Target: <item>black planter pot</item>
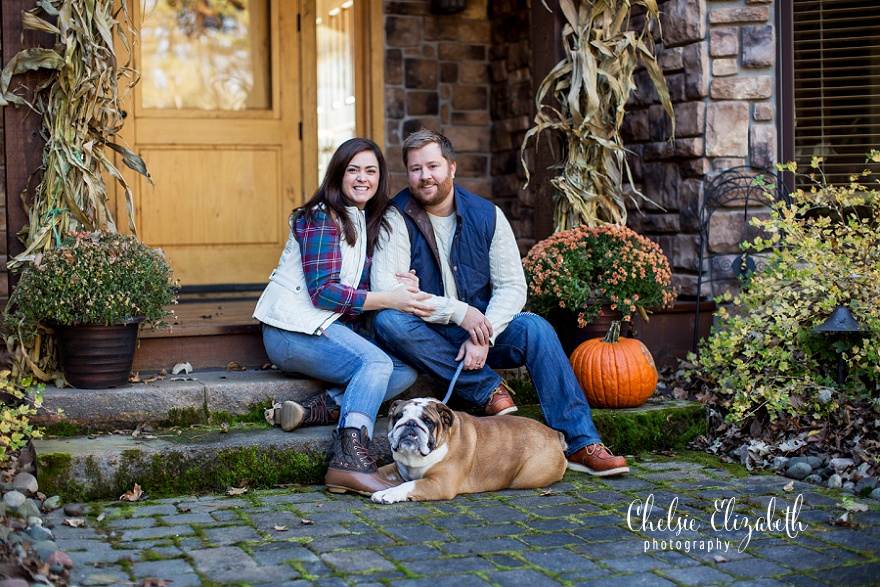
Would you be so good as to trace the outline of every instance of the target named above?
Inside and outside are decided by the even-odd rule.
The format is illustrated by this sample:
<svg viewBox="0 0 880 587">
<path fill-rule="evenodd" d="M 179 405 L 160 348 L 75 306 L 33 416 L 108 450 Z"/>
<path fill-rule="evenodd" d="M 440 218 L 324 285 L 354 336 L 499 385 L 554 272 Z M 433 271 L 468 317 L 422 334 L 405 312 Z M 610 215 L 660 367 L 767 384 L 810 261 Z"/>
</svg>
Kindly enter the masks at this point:
<svg viewBox="0 0 880 587">
<path fill-rule="evenodd" d="M 98 325 L 56 326 L 62 367 L 67 381 L 74 387 L 88 389 L 99 389 L 122 386 L 128 383 L 134 357 L 140 323 L 144 319 L 134 319 L 122 324 L 106 326 Z"/>
</svg>

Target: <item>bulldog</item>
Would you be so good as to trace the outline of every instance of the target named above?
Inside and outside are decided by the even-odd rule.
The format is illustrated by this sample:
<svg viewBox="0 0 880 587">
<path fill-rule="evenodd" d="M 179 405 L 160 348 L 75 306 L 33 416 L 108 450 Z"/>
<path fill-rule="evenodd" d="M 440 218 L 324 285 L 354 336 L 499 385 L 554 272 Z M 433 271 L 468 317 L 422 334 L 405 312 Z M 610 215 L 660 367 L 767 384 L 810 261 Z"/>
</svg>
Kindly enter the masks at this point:
<svg viewBox="0 0 880 587">
<path fill-rule="evenodd" d="M 509 415 L 478 418 L 465 413 L 454 411 L 433 397 L 394 401 L 389 412 L 388 437 L 395 462 L 381 468 L 379 472 L 390 480 L 401 482 L 398 486 L 372 493 L 371 500 L 386 504 L 406 501 L 449 500 L 459 494 L 492 491 L 510 488 L 523 489 L 544 487 L 560 480 L 566 470 L 565 443 L 562 435 L 541 423 L 527 418 Z"/>
</svg>

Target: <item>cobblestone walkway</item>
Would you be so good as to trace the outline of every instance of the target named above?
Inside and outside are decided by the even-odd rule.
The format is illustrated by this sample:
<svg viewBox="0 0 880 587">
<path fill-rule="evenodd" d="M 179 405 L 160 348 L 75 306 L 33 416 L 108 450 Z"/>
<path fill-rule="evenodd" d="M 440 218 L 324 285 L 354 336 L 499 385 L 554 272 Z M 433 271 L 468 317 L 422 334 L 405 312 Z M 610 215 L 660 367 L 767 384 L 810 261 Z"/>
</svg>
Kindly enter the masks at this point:
<svg viewBox="0 0 880 587">
<path fill-rule="evenodd" d="M 602 480 L 569 472 L 561 482 L 547 489 L 461 496 L 452 501 L 379 506 L 362 497 L 330 495 L 320 487 L 274 489 L 238 495 L 89 504 L 85 526 L 73 527 L 63 523 L 60 509 L 52 518 L 56 542 L 75 562 L 70 583 L 81 585 L 139 585 L 179 587 L 198 585 L 237 585 L 437 587 L 439 577 L 450 586 L 548 587 L 594 585 L 608 586 L 739 585 L 752 587 L 833 585 L 837 587 L 880 584 L 880 509 L 875 502 L 770 475 L 739 476 L 733 468 L 716 467 L 689 456 L 652 456 L 635 461 L 629 476 Z M 831 524 L 845 512 L 843 503 L 871 505 L 869 510 L 856 512 L 849 525 Z"/>
</svg>

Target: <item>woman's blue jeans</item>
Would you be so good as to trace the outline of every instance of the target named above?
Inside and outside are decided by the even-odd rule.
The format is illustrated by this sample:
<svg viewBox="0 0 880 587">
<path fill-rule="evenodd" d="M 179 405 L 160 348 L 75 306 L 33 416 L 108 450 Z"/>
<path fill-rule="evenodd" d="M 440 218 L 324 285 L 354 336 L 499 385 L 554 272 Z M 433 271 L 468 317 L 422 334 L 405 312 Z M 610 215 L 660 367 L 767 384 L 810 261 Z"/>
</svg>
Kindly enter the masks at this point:
<svg viewBox="0 0 880 587">
<path fill-rule="evenodd" d="M 565 454 L 570 455 L 585 446 L 602 441 L 593 422 L 589 405 L 554 330 L 546 320 L 532 313 L 521 313 L 516 315 L 489 350 L 486 367 L 478 370 L 463 370 L 456 383 L 454 392 L 459 396 L 477 405 L 484 405 L 500 383 L 502 378 L 492 369 L 505 369 L 525 366 L 536 388 L 540 406 L 548 426 L 563 433 L 568 447 Z M 377 341 L 390 352 L 422 371 L 444 382 L 451 381 L 458 365 L 455 359 L 461 345 L 468 337 L 468 333 L 456 325 L 440 325 L 430 324 L 415 316 L 394 310 L 384 310 L 376 316 L 374 327 Z"/>
<path fill-rule="evenodd" d="M 351 427 L 359 429 L 365 426 L 372 439 L 375 420 L 382 402 L 396 396 L 411 386 L 417 378 L 417 372 L 409 366 L 391 357 L 374 343 L 341 324 L 333 323 L 325 331 L 325 335 L 312 335 L 288 331 L 263 324 L 262 328 L 264 345 L 271 362 L 282 371 L 301 374 L 333 384 L 336 388 L 327 391 L 340 406 L 339 428 Z"/>
</svg>

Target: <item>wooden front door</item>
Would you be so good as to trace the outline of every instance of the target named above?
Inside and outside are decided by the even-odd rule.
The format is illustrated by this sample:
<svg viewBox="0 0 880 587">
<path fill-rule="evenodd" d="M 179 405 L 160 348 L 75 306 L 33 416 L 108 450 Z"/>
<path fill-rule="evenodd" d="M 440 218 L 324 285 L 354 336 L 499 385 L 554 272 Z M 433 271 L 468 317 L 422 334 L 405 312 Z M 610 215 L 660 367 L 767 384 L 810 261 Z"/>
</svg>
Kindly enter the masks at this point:
<svg viewBox="0 0 880 587">
<path fill-rule="evenodd" d="M 318 182 L 318 76 L 320 25 L 316 0 L 134 0 L 132 8 L 141 35 L 132 52 L 133 65 L 142 77 L 131 93 L 129 114 L 122 134 L 145 162 L 154 182 L 127 170 L 126 177 L 134 191 L 135 222 L 141 240 L 164 250 L 185 290 L 197 285 L 208 289 L 232 285 L 262 286 L 275 266 L 288 235 L 287 215 L 313 192 Z M 125 227 L 125 201 L 120 189 L 116 197 L 116 215 L 119 228 Z M 355 129 L 359 132 L 385 122 L 361 116 Z M 371 84 L 362 84 L 360 90 L 369 96 Z M 361 42 L 372 37 L 358 33 Z M 376 2 L 364 0 L 364 8 Z"/>
<path fill-rule="evenodd" d="M 302 199 L 299 128 L 300 102 L 295 2 L 260 0 L 141 0 L 134 2 L 135 22 L 139 23 L 140 39 L 133 49 L 133 62 L 142 77 L 131 94 L 131 110 L 125 125 L 126 138 L 145 161 L 154 183 L 132 172 L 127 176 L 134 192 L 135 219 L 140 239 L 164 250 L 184 288 L 192 285 L 263 283 L 274 266 L 287 235 L 285 217 Z M 117 199 L 117 218 L 125 217 L 121 193 Z"/>
</svg>

